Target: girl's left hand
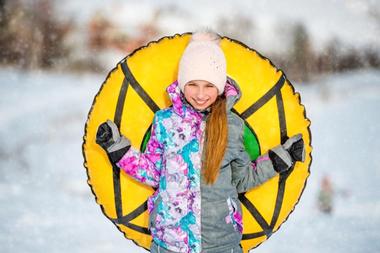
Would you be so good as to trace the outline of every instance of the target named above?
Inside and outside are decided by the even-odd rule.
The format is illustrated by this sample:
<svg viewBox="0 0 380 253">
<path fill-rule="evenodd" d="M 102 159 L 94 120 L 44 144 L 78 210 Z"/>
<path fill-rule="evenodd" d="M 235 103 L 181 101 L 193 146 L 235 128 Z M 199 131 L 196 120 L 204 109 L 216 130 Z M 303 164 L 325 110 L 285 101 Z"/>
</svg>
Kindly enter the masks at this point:
<svg viewBox="0 0 380 253">
<path fill-rule="evenodd" d="M 302 138 L 302 134 L 297 134 L 288 139 L 285 143 L 274 148 L 269 150 L 268 153 L 269 157 L 274 165 L 274 169 L 279 173 L 286 171 L 293 166 L 296 161 L 301 161 L 302 163 L 305 159 L 305 151 L 304 142 Z"/>
<path fill-rule="evenodd" d="M 288 139 L 283 145 L 286 150 L 288 151 L 291 156 L 293 161 L 299 161 L 304 162 L 305 158 L 305 152 L 304 141 L 302 137 L 302 134 L 297 134 Z"/>
</svg>

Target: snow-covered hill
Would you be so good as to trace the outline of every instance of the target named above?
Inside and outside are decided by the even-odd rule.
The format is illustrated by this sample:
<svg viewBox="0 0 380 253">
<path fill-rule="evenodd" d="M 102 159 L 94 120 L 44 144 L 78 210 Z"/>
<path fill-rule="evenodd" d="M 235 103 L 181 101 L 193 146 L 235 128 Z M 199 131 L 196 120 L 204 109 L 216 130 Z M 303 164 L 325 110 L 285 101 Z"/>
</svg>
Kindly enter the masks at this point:
<svg viewBox="0 0 380 253">
<path fill-rule="evenodd" d="M 85 121 L 93 99 L 105 77 L 97 75 L 67 75 L 54 73 L 36 72 L 25 73 L 12 69 L 0 69 L 0 215 L 0 238 L 1 252 L 8 253 L 21 252 L 69 252 L 76 253 L 127 252 L 145 252 L 126 239 L 102 213 L 87 184 L 81 148 Z M 296 86 L 307 109 L 307 116 L 312 120 L 313 154 L 312 173 L 300 202 L 286 223 L 267 241 L 253 252 L 279 253 L 298 252 L 343 252 L 380 252 L 380 235 L 378 231 L 380 224 L 380 163 L 379 159 L 380 143 L 377 139 L 380 126 L 380 71 L 368 70 L 325 77 L 307 86 Z M 316 198 L 321 178 L 326 174 L 331 177 L 336 194 L 333 214 L 329 216 L 316 211 Z"/>
</svg>

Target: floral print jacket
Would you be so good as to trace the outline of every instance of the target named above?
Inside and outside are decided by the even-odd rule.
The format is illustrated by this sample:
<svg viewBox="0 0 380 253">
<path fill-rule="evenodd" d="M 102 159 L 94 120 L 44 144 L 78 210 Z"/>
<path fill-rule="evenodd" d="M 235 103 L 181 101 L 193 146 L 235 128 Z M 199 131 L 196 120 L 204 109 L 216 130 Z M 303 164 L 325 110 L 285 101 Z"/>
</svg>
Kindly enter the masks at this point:
<svg viewBox="0 0 380 253">
<path fill-rule="evenodd" d="M 266 181 L 276 175 L 272 164 L 267 155 L 261 156 L 255 161 L 251 161 L 243 146 L 243 120 L 230 110 L 240 97 L 240 90 L 238 86 L 232 79 L 228 79 L 225 89 L 227 100 L 228 132 L 228 143 L 218 178 L 213 185 L 206 185 L 202 179 L 201 166 L 202 152 L 205 134 L 205 120 L 208 112 L 199 112 L 186 102 L 177 82 L 173 83 L 166 89 L 172 101 L 172 107 L 160 110 L 155 114 L 151 130 L 151 136 L 144 154 L 132 147 L 128 151 L 117 164 L 124 172 L 141 182 L 157 188 L 156 192 L 148 201 L 148 210 L 150 214 L 150 229 L 154 242 L 164 249 L 174 252 L 194 253 L 203 252 L 222 252 L 234 247 L 240 243 L 243 228 L 241 210 L 241 205 L 238 199 L 238 193 L 246 191 Z"/>
</svg>

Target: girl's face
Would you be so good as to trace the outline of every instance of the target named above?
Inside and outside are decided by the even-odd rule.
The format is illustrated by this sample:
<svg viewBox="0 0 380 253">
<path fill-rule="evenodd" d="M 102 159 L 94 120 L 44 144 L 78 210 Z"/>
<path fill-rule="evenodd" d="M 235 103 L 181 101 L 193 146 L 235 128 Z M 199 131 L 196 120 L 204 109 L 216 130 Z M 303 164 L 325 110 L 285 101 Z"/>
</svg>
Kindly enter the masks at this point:
<svg viewBox="0 0 380 253">
<path fill-rule="evenodd" d="M 184 88 L 184 94 L 186 99 L 194 108 L 198 110 L 202 110 L 206 109 L 214 103 L 217 98 L 218 94 L 218 90 L 217 90 L 216 86 L 215 86 L 207 81 L 201 80 L 194 80 L 187 83 Z"/>
</svg>

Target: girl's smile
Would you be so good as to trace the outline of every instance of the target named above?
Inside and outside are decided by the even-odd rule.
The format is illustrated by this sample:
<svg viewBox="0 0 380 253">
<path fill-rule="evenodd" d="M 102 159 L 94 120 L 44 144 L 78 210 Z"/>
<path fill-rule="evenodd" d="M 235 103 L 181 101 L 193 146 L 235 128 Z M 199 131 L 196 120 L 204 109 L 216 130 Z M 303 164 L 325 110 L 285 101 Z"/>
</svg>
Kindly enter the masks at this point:
<svg viewBox="0 0 380 253">
<path fill-rule="evenodd" d="M 210 106 L 215 102 L 218 95 L 218 89 L 214 85 L 207 81 L 201 80 L 194 80 L 187 83 L 184 88 L 184 94 L 186 99 L 194 108 L 198 110 L 202 110 L 206 109 Z"/>
</svg>

